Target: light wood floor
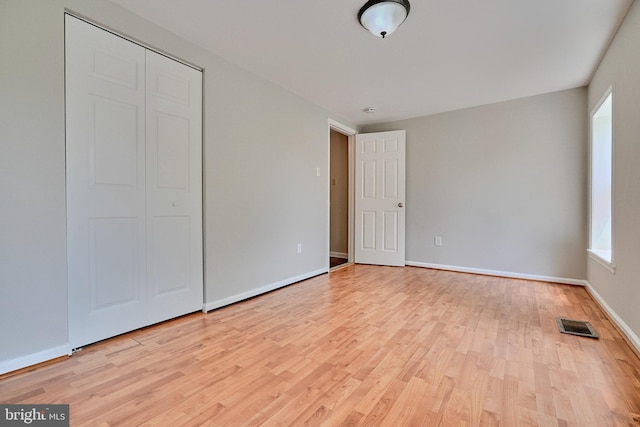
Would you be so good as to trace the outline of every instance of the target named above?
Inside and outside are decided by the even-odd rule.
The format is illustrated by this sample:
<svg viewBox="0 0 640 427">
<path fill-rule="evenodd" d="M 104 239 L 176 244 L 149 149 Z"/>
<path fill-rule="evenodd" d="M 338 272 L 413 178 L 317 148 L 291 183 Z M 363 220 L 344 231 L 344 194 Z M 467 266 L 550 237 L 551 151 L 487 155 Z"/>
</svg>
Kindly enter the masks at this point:
<svg viewBox="0 0 640 427">
<path fill-rule="evenodd" d="M 410 267 L 402 268 L 353 265 L 208 314 L 197 313 L 90 346 L 66 360 L 0 378 L 0 403 L 70 403 L 71 426 L 273 425 L 495 426 L 640 426 L 640 362 L 582 287 L 464 274 Z M 555 317 L 590 321 L 602 338 L 597 340 L 558 333 Z"/>
</svg>

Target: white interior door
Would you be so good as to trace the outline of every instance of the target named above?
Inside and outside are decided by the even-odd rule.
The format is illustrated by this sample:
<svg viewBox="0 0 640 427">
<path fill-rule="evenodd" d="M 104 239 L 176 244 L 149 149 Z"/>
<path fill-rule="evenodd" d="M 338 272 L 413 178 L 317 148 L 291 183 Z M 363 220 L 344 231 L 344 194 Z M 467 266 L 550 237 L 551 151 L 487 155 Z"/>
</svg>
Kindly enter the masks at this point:
<svg viewBox="0 0 640 427">
<path fill-rule="evenodd" d="M 201 73 L 78 19 L 67 15 L 65 19 L 66 90 L 67 234 L 70 344 L 78 347 L 199 309 L 203 304 L 201 204 Z"/>
<path fill-rule="evenodd" d="M 66 60 L 67 228 L 70 341 L 76 347 L 143 326 L 146 318 L 145 301 L 146 274 L 145 233 L 145 77 L 144 73 L 145 49 L 67 15 L 66 22 Z"/>
<path fill-rule="evenodd" d="M 394 131 L 356 135 L 355 176 L 355 263 L 397 266 L 405 266 L 405 131 Z"/>
<path fill-rule="evenodd" d="M 203 304 L 202 237 L 202 168 L 201 163 L 202 141 L 202 83 L 201 72 L 154 52 L 146 51 L 146 104 L 147 228 L 147 258 L 149 289 L 151 296 L 151 324 L 201 309 Z"/>
</svg>

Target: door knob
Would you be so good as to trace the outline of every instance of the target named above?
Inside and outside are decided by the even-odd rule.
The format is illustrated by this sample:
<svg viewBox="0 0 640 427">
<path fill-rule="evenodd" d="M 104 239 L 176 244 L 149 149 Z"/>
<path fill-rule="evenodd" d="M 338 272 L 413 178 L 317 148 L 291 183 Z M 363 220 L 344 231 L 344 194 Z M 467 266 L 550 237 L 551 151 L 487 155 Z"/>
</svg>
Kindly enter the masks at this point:
<svg viewBox="0 0 640 427">
<path fill-rule="evenodd" d="M 401 208 L 404 206 L 402 202 L 400 202 L 400 204 L 399 202 L 397 206 Z"/>
</svg>

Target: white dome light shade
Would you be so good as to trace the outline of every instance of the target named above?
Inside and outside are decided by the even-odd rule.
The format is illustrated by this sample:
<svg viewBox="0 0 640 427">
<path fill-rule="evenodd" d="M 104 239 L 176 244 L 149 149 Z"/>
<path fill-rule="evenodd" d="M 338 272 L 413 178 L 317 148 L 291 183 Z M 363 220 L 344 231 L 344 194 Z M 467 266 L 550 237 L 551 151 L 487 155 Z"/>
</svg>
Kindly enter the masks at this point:
<svg viewBox="0 0 640 427">
<path fill-rule="evenodd" d="M 386 1 L 382 0 L 370 0 L 363 6 L 358 15 L 360 23 L 364 27 L 377 37 L 384 37 L 394 32 L 400 24 L 402 24 L 408 15 L 410 8 L 409 2 L 406 0 Z"/>
</svg>

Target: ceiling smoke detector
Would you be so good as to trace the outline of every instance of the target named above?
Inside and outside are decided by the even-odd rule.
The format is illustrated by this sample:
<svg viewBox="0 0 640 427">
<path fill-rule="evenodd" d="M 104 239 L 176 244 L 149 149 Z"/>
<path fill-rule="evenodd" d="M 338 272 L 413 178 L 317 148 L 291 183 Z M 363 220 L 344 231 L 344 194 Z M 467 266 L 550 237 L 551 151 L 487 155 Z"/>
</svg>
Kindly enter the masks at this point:
<svg viewBox="0 0 640 427">
<path fill-rule="evenodd" d="M 367 107 L 363 109 L 363 112 L 367 114 L 372 114 L 376 112 L 376 108 L 374 107 Z"/>
</svg>

